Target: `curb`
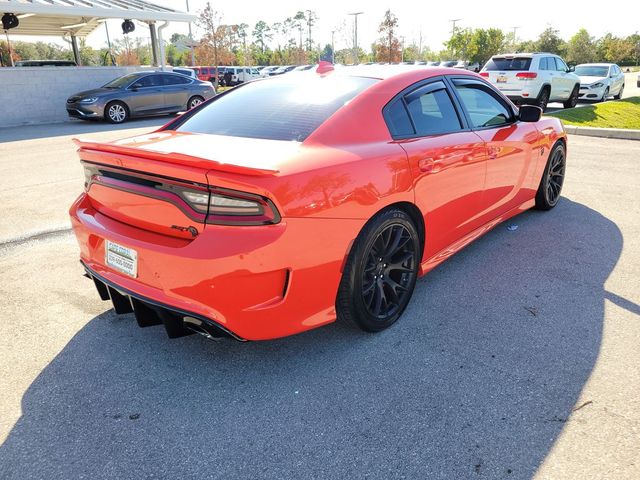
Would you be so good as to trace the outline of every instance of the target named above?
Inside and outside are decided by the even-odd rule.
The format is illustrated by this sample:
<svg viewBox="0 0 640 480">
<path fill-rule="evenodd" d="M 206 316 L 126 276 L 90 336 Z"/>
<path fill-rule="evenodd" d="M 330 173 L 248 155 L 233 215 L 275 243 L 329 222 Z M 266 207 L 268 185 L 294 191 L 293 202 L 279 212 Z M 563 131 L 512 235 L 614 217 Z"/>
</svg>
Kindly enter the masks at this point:
<svg viewBox="0 0 640 480">
<path fill-rule="evenodd" d="M 628 129 L 603 128 L 589 127 L 584 127 L 565 125 L 564 128 L 568 134 L 586 136 L 614 139 L 635 140 L 640 141 L 640 130 Z"/>
</svg>

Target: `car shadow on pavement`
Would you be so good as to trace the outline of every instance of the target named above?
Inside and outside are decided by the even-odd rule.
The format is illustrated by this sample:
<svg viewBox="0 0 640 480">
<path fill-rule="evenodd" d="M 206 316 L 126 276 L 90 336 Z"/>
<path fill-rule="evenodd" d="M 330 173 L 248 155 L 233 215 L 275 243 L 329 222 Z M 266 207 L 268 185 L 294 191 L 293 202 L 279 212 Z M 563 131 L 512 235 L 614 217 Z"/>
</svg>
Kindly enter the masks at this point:
<svg viewBox="0 0 640 480">
<path fill-rule="evenodd" d="M 74 135 L 84 135 L 93 133 L 141 128 L 159 128 L 175 118 L 175 116 L 162 116 L 158 117 L 135 118 L 121 124 L 112 124 L 101 121 L 93 121 L 71 120 L 64 122 L 52 124 L 42 124 L 0 128 L 0 143 Z"/>
<path fill-rule="evenodd" d="M 621 254 L 623 239 L 617 225 L 592 209 L 564 198 L 552 213 L 526 212 L 492 231 L 419 281 L 411 304 L 399 323 L 381 334 L 365 334 L 336 324 L 289 338 L 242 344 L 231 341 L 211 342 L 197 335 L 169 341 L 161 328 L 139 329 L 130 315 L 117 317 L 110 310 L 89 321 L 29 387 L 22 400 L 22 415 L 0 449 L 3 478 L 224 478 L 515 478 L 531 478 L 563 429 L 595 364 L 600 347 L 604 314 L 605 282 Z"/>
</svg>

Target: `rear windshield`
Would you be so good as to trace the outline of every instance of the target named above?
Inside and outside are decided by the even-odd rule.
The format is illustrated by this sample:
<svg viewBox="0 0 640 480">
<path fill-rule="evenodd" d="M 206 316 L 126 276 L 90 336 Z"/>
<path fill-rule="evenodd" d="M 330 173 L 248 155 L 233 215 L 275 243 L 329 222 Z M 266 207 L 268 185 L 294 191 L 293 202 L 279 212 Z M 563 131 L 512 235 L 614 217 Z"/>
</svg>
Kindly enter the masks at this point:
<svg viewBox="0 0 640 480">
<path fill-rule="evenodd" d="M 608 76 L 609 68 L 600 66 L 577 66 L 574 73 L 580 76 L 585 76 L 604 77 Z"/>
<path fill-rule="evenodd" d="M 532 58 L 522 57 L 515 57 L 511 58 L 499 57 L 495 57 L 490 59 L 485 66 L 485 70 L 492 71 L 498 70 L 503 71 L 525 71 L 529 70 L 531 63 Z"/>
<path fill-rule="evenodd" d="M 139 77 L 139 74 L 129 74 L 124 76 L 117 78 L 108 83 L 103 86 L 103 88 L 121 88 L 127 85 Z"/>
<path fill-rule="evenodd" d="M 365 89 L 379 80 L 369 78 L 340 76 L 320 77 L 314 74 L 304 78 L 297 76 L 290 78 L 284 76 L 253 82 L 233 90 L 215 100 L 179 124 L 176 131 L 243 137 L 292 141 L 303 141 L 331 115 Z"/>
</svg>

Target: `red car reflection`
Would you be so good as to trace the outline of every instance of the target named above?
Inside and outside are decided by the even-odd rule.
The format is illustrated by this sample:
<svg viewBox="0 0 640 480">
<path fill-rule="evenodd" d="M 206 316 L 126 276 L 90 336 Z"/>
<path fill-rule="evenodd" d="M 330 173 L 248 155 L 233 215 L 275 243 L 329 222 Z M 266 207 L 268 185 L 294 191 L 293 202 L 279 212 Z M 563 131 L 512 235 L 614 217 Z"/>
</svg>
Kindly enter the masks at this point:
<svg viewBox="0 0 640 480">
<path fill-rule="evenodd" d="M 140 326 L 163 324 L 172 338 L 194 332 L 212 337 L 227 335 L 243 340 L 271 339 L 297 333 L 341 319 L 367 331 L 379 331 L 396 322 L 408 304 L 417 278 L 505 219 L 532 207 L 549 210 L 560 198 L 566 164 L 566 135 L 558 119 L 540 119 L 541 110 L 529 105 L 517 110 L 502 94 L 475 73 L 451 69 L 393 66 L 365 66 L 288 75 L 252 82 L 215 97 L 153 133 L 110 143 L 77 142 L 86 177 L 85 190 L 69 210 L 82 262 L 103 300 L 111 300 L 117 313 L 133 312 Z"/>
</svg>

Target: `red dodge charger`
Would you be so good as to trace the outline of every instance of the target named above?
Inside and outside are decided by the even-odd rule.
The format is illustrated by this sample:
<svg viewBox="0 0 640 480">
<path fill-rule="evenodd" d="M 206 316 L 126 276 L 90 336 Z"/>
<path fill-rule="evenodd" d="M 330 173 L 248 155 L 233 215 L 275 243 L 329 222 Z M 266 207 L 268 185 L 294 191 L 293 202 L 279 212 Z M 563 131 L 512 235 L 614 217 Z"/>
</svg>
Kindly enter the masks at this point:
<svg viewBox="0 0 640 480">
<path fill-rule="evenodd" d="M 410 300 L 416 279 L 504 220 L 530 208 L 549 210 L 559 201 L 566 166 L 566 134 L 557 119 L 542 119 L 539 107 L 522 106 L 519 110 L 489 83 L 474 73 L 452 69 L 396 66 L 362 66 L 297 73 L 251 82 L 222 94 L 193 109 L 153 133 L 110 143 L 77 141 L 85 176 L 85 189 L 69 210 L 83 265 L 102 299 L 111 301 L 116 313 L 133 313 L 140 326 L 163 324 L 171 338 L 195 332 L 211 337 L 227 335 L 240 340 L 270 339 L 302 332 L 340 319 L 372 333 L 396 323 Z"/>
</svg>

